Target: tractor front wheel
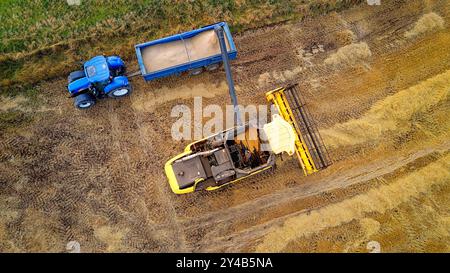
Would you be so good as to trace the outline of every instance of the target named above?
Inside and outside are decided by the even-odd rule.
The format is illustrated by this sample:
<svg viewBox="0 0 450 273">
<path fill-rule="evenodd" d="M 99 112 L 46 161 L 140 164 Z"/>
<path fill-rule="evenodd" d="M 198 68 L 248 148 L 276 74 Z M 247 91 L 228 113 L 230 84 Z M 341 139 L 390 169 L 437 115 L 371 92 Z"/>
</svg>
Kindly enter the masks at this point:
<svg viewBox="0 0 450 273">
<path fill-rule="evenodd" d="M 130 86 L 125 86 L 116 89 L 109 92 L 108 95 L 113 98 L 120 98 L 130 94 L 131 92 L 132 91 Z"/>
<path fill-rule="evenodd" d="M 81 109 L 87 109 L 95 105 L 95 99 L 93 95 L 86 93 L 82 94 L 81 94 L 76 97 L 75 96 L 75 100 L 74 104 L 76 108 Z"/>
</svg>

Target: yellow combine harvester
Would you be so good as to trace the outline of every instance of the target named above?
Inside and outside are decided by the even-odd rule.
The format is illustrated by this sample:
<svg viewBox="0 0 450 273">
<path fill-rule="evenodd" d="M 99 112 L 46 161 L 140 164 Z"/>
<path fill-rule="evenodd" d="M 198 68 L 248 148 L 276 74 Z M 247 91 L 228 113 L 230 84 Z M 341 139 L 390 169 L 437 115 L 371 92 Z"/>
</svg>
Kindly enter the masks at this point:
<svg viewBox="0 0 450 273">
<path fill-rule="evenodd" d="M 276 89 L 266 94 L 267 100 L 276 106 L 278 113 L 274 113 L 271 122 L 266 124 L 261 128 L 254 127 L 249 124 L 240 125 L 241 119 L 227 52 L 223 29 L 218 26 L 215 30 L 219 43 L 231 99 L 234 106 L 235 118 L 239 125 L 190 144 L 186 147 L 184 152 L 168 161 L 165 165 L 165 169 L 172 191 L 177 194 L 182 194 L 192 192 L 198 189 L 214 190 L 224 186 L 254 175 L 274 169 L 276 161 L 276 155 L 286 152 L 290 155 L 296 153 L 305 175 L 311 174 L 330 165 L 329 157 L 321 139 L 298 92 L 296 85 Z"/>
<path fill-rule="evenodd" d="M 172 191 L 177 194 L 189 193 L 199 189 L 214 190 L 224 186 L 254 175 L 274 169 L 276 161 L 276 155 L 286 152 L 290 155 L 296 154 L 305 175 L 311 174 L 325 168 L 331 164 L 328 154 L 316 127 L 313 123 L 304 103 L 299 94 L 296 85 L 280 88 L 266 93 L 267 100 L 276 106 L 278 113 L 274 113 L 271 122 L 266 124 L 261 128 L 253 127 L 248 124 L 237 126 L 187 145 L 184 152 L 169 160 L 165 165 L 165 171 Z"/>
</svg>

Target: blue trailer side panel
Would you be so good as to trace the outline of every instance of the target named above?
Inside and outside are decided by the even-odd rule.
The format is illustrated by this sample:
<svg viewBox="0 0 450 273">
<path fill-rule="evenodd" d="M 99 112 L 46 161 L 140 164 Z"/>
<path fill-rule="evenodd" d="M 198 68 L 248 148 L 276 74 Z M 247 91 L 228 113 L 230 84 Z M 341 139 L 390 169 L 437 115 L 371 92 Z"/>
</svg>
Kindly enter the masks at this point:
<svg viewBox="0 0 450 273">
<path fill-rule="evenodd" d="M 135 46 L 136 54 L 137 58 L 140 71 L 143 76 L 147 73 L 146 72 L 142 57 L 141 49 L 142 48 L 138 45 Z"/>
<path fill-rule="evenodd" d="M 224 21 L 219 23 L 203 27 L 202 28 L 156 40 L 141 44 L 136 45 L 135 48 L 139 66 L 144 79 L 147 81 L 172 75 L 193 69 L 210 65 L 211 64 L 222 62 L 222 58 L 220 53 L 201 59 L 190 61 L 156 71 L 147 71 L 145 66 L 142 52 L 145 48 L 161 44 L 185 40 L 193 37 L 205 31 L 213 30 L 217 26 L 223 27 L 228 42 L 229 48 L 228 55 L 230 59 L 235 59 L 237 55 L 237 51 L 228 26 Z"/>
</svg>

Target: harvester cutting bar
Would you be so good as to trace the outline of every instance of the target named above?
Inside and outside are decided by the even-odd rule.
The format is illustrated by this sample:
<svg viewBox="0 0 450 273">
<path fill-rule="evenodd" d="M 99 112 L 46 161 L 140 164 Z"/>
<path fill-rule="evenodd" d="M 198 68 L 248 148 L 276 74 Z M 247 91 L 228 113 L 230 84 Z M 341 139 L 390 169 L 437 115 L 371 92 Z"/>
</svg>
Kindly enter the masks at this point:
<svg viewBox="0 0 450 273">
<path fill-rule="evenodd" d="M 285 88 L 280 88 L 267 93 L 266 96 L 269 102 L 274 103 L 283 119 L 290 123 L 294 129 L 296 134 L 296 139 L 295 143 L 296 147 L 296 153 L 306 176 L 324 168 L 332 164 L 330 158 L 321 138 L 316 126 L 307 109 L 304 101 L 299 94 L 297 87 L 297 85 L 292 85 Z"/>
</svg>

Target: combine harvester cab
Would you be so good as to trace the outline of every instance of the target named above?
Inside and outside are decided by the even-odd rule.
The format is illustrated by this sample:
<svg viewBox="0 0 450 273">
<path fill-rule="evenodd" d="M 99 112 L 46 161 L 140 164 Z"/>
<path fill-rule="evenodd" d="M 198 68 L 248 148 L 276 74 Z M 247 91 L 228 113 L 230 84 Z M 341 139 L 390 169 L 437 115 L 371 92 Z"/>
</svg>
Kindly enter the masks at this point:
<svg viewBox="0 0 450 273">
<path fill-rule="evenodd" d="M 304 172 L 305 176 L 311 174 L 327 167 L 332 163 L 326 148 L 315 124 L 308 110 L 304 101 L 301 97 L 298 91 L 298 85 L 296 84 L 283 88 L 279 88 L 266 93 L 266 97 L 269 102 L 275 105 L 281 117 L 290 124 L 293 130 L 295 150 L 297 156 L 300 164 Z"/>
</svg>

